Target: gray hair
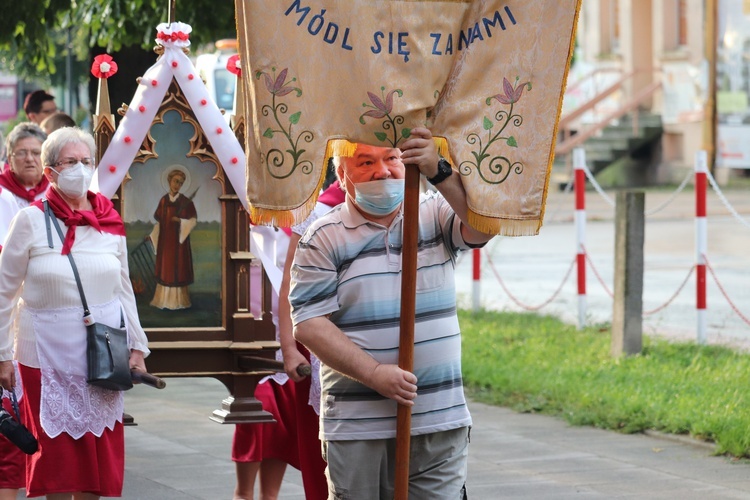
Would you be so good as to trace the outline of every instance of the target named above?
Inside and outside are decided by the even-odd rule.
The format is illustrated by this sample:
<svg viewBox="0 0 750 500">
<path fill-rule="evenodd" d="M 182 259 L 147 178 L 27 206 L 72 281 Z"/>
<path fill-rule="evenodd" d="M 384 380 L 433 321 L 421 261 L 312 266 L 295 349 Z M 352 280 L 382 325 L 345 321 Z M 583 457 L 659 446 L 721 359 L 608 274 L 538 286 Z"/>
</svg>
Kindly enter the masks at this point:
<svg viewBox="0 0 750 500">
<path fill-rule="evenodd" d="M 42 165 L 47 166 L 52 166 L 58 161 L 60 152 L 67 144 L 76 143 L 83 143 L 88 147 L 92 161 L 95 161 L 96 147 L 93 136 L 89 133 L 77 127 L 65 127 L 52 132 L 42 146 L 41 155 Z"/>
<path fill-rule="evenodd" d="M 346 185 L 347 187 L 346 181 L 339 173 L 339 167 L 342 167 L 342 172 L 345 162 L 351 158 L 346 156 L 332 156 L 330 160 L 336 179 L 339 181 L 341 188 L 344 192 L 347 192 Z"/>
<path fill-rule="evenodd" d="M 28 138 L 36 138 L 42 143 L 46 140 L 47 134 L 36 124 L 32 122 L 22 122 L 15 126 L 8 135 L 5 145 L 6 145 L 6 151 L 8 155 L 12 154 L 14 148 L 19 141 Z"/>
</svg>

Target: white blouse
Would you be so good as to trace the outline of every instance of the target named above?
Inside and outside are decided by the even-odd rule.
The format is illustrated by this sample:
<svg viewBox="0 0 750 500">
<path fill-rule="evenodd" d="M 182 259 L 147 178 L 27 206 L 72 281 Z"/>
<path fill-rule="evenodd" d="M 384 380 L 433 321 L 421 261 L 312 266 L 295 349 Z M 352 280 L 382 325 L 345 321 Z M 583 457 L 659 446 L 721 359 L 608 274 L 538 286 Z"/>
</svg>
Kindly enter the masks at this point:
<svg viewBox="0 0 750 500">
<path fill-rule="evenodd" d="M 19 207 L 13 194 L 7 189 L 0 188 L 0 246 L 4 245 L 5 238 L 11 221 L 19 210 Z"/>
<path fill-rule="evenodd" d="M 49 248 L 43 211 L 36 207 L 29 207 L 21 210 L 13 220 L 0 256 L 0 361 L 12 359 L 14 334 L 16 342 L 16 359 L 24 365 L 39 368 L 33 321 L 27 307 L 34 311 L 77 308 L 83 313 L 82 303 L 68 257 L 61 255 L 62 243 L 52 223 L 51 230 L 54 248 Z M 138 318 L 135 299 L 129 276 L 126 241 L 125 237 L 98 231 L 90 226 L 78 226 L 71 253 L 76 263 L 88 304 L 92 306 L 119 299 L 126 318 L 130 348 L 149 354 L 146 336 Z M 64 236 L 68 228 L 58 220 Z"/>
</svg>

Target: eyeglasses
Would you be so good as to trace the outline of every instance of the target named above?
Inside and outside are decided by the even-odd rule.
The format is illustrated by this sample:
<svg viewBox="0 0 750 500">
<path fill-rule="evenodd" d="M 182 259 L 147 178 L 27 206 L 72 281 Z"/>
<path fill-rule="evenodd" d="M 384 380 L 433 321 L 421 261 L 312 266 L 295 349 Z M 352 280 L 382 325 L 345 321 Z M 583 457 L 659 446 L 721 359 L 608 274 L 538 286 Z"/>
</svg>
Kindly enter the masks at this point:
<svg viewBox="0 0 750 500">
<path fill-rule="evenodd" d="M 22 160 L 26 158 L 26 157 L 30 155 L 34 157 L 34 158 L 38 158 L 42 155 L 40 150 L 18 150 L 10 155 L 14 157 Z"/>
<path fill-rule="evenodd" d="M 62 160 L 56 162 L 51 166 L 58 167 L 62 167 L 67 168 L 75 166 L 79 162 L 83 164 L 84 166 L 89 167 L 93 167 L 94 163 L 92 158 L 87 157 L 78 159 L 74 158 L 66 158 Z"/>
</svg>

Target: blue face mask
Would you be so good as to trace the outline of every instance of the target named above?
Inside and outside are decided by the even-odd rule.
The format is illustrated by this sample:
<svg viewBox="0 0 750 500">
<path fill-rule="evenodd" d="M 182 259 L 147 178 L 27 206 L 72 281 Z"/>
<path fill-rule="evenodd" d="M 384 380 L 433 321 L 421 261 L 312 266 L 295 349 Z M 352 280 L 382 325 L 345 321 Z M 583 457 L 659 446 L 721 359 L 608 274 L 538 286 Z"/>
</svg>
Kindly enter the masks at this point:
<svg viewBox="0 0 750 500">
<path fill-rule="evenodd" d="M 385 179 L 383 180 L 371 181 L 359 183 L 354 185 L 355 191 L 355 201 L 358 207 L 368 214 L 378 217 L 389 215 L 399 207 L 404 198 L 404 179 Z"/>
</svg>

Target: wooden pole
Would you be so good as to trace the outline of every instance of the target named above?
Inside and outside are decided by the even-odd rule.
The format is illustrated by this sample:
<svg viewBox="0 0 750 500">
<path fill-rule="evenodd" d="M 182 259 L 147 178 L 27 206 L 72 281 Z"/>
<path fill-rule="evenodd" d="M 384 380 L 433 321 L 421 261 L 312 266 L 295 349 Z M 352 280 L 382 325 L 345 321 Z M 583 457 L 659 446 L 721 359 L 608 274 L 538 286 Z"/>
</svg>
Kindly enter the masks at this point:
<svg viewBox="0 0 750 500">
<path fill-rule="evenodd" d="M 175 4 L 175 0 L 168 0 L 168 24 L 170 24 L 174 22 L 176 22 L 175 17 L 175 10 L 176 12 Z"/>
<path fill-rule="evenodd" d="M 416 292 L 419 198 L 419 187 L 420 173 L 416 165 L 407 165 L 406 169 L 402 253 L 401 314 L 400 319 L 399 368 L 413 372 Z M 395 489 L 395 500 L 408 500 L 411 421 L 411 406 L 399 405 L 397 415 L 396 452 Z"/>
<path fill-rule="evenodd" d="M 718 11 L 718 0 L 705 0 L 704 19 L 704 32 L 705 54 L 708 65 L 707 97 L 704 107 L 703 136 L 703 149 L 708 153 L 708 171 L 714 171 L 716 153 L 717 125 L 716 93 L 717 89 L 717 47 L 718 35 L 717 31 Z"/>
</svg>

